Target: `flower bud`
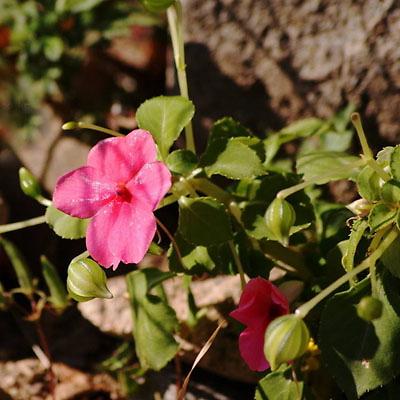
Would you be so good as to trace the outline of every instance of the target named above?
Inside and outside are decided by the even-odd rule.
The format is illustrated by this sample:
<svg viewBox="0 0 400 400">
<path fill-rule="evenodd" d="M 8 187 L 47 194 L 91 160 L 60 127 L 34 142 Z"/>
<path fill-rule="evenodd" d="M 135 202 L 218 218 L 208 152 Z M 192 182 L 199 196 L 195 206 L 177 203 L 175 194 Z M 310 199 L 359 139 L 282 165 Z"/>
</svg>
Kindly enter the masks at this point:
<svg viewBox="0 0 400 400">
<path fill-rule="evenodd" d="M 269 324 L 265 334 L 264 349 L 264 354 L 270 365 L 272 370 L 276 370 L 282 363 L 288 362 L 301 356 L 306 352 L 310 337 L 308 329 L 302 319 L 293 314 L 289 314 L 276 318 Z"/>
<path fill-rule="evenodd" d="M 371 296 L 365 296 L 360 301 L 357 306 L 357 313 L 359 317 L 369 322 L 374 320 L 380 318 L 382 314 L 383 308 L 382 302 L 378 299 Z"/>
<path fill-rule="evenodd" d="M 104 270 L 94 261 L 88 258 L 84 258 L 71 262 L 68 268 L 67 288 L 70 295 L 75 301 L 82 302 L 91 300 L 94 298 L 105 298 L 109 299 L 113 297 L 106 285 L 106 276 Z"/>
<path fill-rule="evenodd" d="M 41 195 L 41 191 L 40 186 L 37 180 L 32 174 L 32 173 L 22 166 L 19 170 L 19 176 L 20 186 L 23 192 L 28 196 L 33 197 L 31 198 L 36 198 Z"/>
<path fill-rule="evenodd" d="M 275 198 L 269 206 L 265 214 L 265 218 L 268 230 L 271 232 L 275 239 L 279 241 L 282 245 L 286 246 L 288 245 L 290 230 L 293 225 L 294 225 L 296 217 L 295 210 L 289 202 L 284 199 L 279 198 Z"/>
<path fill-rule="evenodd" d="M 346 208 L 350 210 L 354 214 L 362 217 L 368 214 L 371 208 L 372 204 L 368 201 L 362 198 L 354 201 L 346 206 Z"/>
</svg>

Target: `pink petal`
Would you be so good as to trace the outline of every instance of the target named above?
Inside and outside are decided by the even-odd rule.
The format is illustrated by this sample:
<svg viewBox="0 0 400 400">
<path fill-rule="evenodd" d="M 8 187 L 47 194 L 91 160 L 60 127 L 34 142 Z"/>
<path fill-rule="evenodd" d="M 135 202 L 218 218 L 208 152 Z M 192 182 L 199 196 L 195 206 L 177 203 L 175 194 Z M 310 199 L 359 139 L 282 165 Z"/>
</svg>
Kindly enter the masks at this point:
<svg viewBox="0 0 400 400">
<path fill-rule="evenodd" d="M 240 353 L 242 357 L 251 370 L 258 371 L 263 371 L 269 368 L 269 364 L 266 359 L 264 353 L 263 349 L 264 345 L 264 339 L 265 329 L 260 328 L 258 329 L 247 328 L 240 334 L 239 341 L 239 347 Z"/>
<path fill-rule="evenodd" d="M 111 200 L 115 195 L 115 184 L 106 180 L 103 174 L 91 167 L 81 167 L 70 172 L 64 175 L 57 180 L 53 198 L 54 206 L 58 209 L 72 216 L 82 218 L 88 218 L 93 216 L 97 211 Z"/>
<path fill-rule="evenodd" d="M 88 157 L 87 165 L 94 167 L 109 179 L 117 183 L 126 183 L 134 177 L 144 164 L 156 161 L 157 152 L 154 141 L 150 133 L 143 130 L 134 130 L 125 137 L 118 137 L 106 139 L 101 141 L 90 150 Z"/>
<path fill-rule="evenodd" d="M 238 308 L 230 313 L 231 316 L 240 322 L 246 325 L 257 323 L 261 320 L 269 319 L 268 317 L 270 308 L 272 304 L 271 293 L 273 285 L 267 280 L 259 277 L 250 280 L 247 284 L 242 293 L 239 303 Z"/>
<path fill-rule="evenodd" d="M 154 214 L 147 208 L 142 206 L 141 203 L 135 204 L 117 200 L 113 200 L 96 214 L 89 225 L 86 238 L 86 243 L 89 254 L 99 263 L 108 269 L 111 265 L 115 270 L 120 262 L 129 263 L 137 263 L 141 261 L 146 253 L 150 245 L 156 231 L 156 224 Z"/>
<path fill-rule="evenodd" d="M 138 173 L 126 186 L 132 194 L 134 200 L 142 202 L 153 210 L 157 207 L 158 204 L 165 195 L 171 186 L 171 174 L 163 162 L 152 162 L 144 165 L 142 169 Z"/>
</svg>

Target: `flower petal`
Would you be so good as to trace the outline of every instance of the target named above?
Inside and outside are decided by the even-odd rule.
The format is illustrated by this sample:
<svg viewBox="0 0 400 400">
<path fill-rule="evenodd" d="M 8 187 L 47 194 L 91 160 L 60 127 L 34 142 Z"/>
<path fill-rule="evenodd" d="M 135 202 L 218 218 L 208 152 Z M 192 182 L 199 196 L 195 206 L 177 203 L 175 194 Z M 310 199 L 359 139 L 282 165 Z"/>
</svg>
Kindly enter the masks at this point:
<svg viewBox="0 0 400 400">
<path fill-rule="evenodd" d="M 238 308 L 230 313 L 231 316 L 240 322 L 246 325 L 258 324 L 262 320 L 269 319 L 268 315 L 272 304 L 271 292 L 274 287 L 272 283 L 265 279 L 259 277 L 250 280 L 247 284 L 242 293 L 239 303 Z"/>
<path fill-rule="evenodd" d="M 70 172 L 64 175 L 57 180 L 53 198 L 54 206 L 58 209 L 72 216 L 82 218 L 88 218 L 93 216 L 97 211 L 111 200 L 115 195 L 115 184 L 106 180 L 103 174 L 91 167 L 81 167 Z"/>
<path fill-rule="evenodd" d="M 116 269 L 120 261 L 127 263 L 137 263 L 141 261 L 146 253 L 150 245 L 156 231 L 156 223 L 154 215 L 147 207 L 143 207 L 141 203 L 135 204 L 117 200 L 113 200 L 96 214 L 89 225 L 86 238 L 86 243 L 89 253 L 98 263 L 107 268 L 112 267 Z"/>
<path fill-rule="evenodd" d="M 240 353 L 242 357 L 251 370 L 258 371 L 263 371 L 269 368 L 269 364 L 266 359 L 264 353 L 263 349 L 264 345 L 264 339 L 265 329 L 260 328 L 255 329 L 251 328 L 247 328 L 240 334 L 239 341 L 239 347 Z"/>
<path fill-rule="evenodd" d="M 91 166 L 97 169 L 109 179 L 117 183 L 127 183 L 142 168 L 144 164 L 156 161 L 157 152 L 154 141 L 150 133 L 146 131 L 138 129 L 131 132 L 125 137 L 119 137 L 109 138 L 101 141 L 92 148 L 89 153 L 87 165 Z"/>
<path fill-rule="evenodd" d="M 154 210 L 171 186 L 171 174 L 163 162 L 152 162 L 144 165 L 142 169 L 138 173 L 126 186 L 132 194 L 134 200 L 142 202 L 153 210 Z"/>
</svg>

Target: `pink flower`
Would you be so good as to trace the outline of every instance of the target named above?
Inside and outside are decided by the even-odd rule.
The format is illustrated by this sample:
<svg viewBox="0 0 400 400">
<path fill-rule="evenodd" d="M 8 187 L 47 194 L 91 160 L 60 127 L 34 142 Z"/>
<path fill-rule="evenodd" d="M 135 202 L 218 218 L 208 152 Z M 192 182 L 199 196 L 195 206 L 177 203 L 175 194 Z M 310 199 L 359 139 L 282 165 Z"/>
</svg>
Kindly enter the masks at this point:
<svg viewBox="0 0 400 400">
<path fill-rule="evenodd" d="M 277 317 L 289 313 L 289 305 L 287 300 L 277 287 L 267 280 L 259 277 L 250 280 L 245 287 L 241 296 L 238 308 L 230 313 L 230 316 L 245 325 L 246 329 L 240 334 L 239 341 L 239 347 L 240 353 L 250 369 L 257 371 L 263 371 L 270 367 L 264 355 L 263 349 L 265 332 L 270 322 Z"/>
<path fill-rule="evenodd" d="M 85 218 L 92 218 L 87 230 L 86 243 L 89 254 L 98 262 L 106 268 L 112 266 L 115 270 L 120 262 L 129 263 L 137 263 L 142 260 L 151 243 L 156 231 L 156 221 L 153 212 L 171 185 L 171 175 L 164 163 L 156 161 L 157 152 L 155 144 L 150 133 L 143 130 L 135 130 L 124 137 L 111 138 L 101 141 L 90 150 L 86 166 L 74 170 L 59 178 L 56 184 L 53 201 L 56 208 L 74 217 Z"/>
</svg>

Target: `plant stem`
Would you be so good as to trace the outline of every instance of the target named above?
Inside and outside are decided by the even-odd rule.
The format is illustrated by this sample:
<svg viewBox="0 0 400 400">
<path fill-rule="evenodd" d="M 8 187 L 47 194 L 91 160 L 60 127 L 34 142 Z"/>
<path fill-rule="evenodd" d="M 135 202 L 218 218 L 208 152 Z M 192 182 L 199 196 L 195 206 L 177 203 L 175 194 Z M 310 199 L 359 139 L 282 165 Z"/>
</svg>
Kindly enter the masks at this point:
<svg viewBox="0 0 400 400">
<path fill-rule="evenodd" d="M 311 185 L 316 184 L 327 179 L 330 180 L 338 180 L 336 179 L 330 179 L 332 175 L 343 172 L 347 172 L 348 170 L 365 164 L 365 160 L 361 159 L 349 165 L 338 168 L 326 174 L 313 177 L 305 181 L 293 186 L 286 189 L 282 190 L 277 194 L 276 198 L 284 199 L 293 194 Z"/>
<path fill-rule="evenodd" d="M 398 230 L 395 228 L 391 230 L 391 231 L 380 244 L 373 253 L 361 262 L 358 266 L 341 277 L 323 290 L 313 298 L 296 309 L 295 314 L 301 318 L 303 318 L 320 302 L 330 294 L 345 283 L 347 281 L 361 272 L 370 267 L 370 265 L 374 265 L 386 250 L 398 236 L 399 234 Z"/>
<path fill-rule="evenodd" d="M 359 113 L 353 113 L 351 116 L 351 120 L 356 130 L 362 149 L 364 156 L 368 159 L 373 159 L 373 154 L 369 146 L 362 126 L 361 119 Z"/>
<path fill-rule="evenodd" d="M 0 225 L 0 234 L 25 228 L 28 227 L 38 225 L 46 222 L 45 215 L 26 220 L 8 224 L 2 225 Z"/>
<path fill-rule="evenodd" d="M 376 160 L 372 158 L 373 159 L 368 159 L 366 163 L 369 166 L 378 174 L 381 179 L 385 182 L 391 179 L 391 176 L 378 164 Z"/>
<path fill-rule="evenodd" d="M 167 13 L 169 27 L 173 50 L 175 63 L 177 71 L 177 77 L 181 95 L 187 99 L 189 99 L 186 70 L 185 57 L 185 53 L 183 35 L 183 19 L 182 6 L 180 0 L 176 0 L 173 5 L 168 8 Z M 190 121 L 185 129 L 186 148 L 194 153 L 196 153 L 193 131 L 192 124 Z"/>
<path fill-rule="evenodd" d="M 246 282 L 244 270 L 239 256 L 236 250 L 233 240 L 229 240 L 228 243 L 231 252 L 239 273 L 241 282 L 241 286 L 242 290 L 243 290 L 246 284 Z"/>
<path fill-rule="evenodd" d="M 223 203 L 229 207 L 232 200 L 232 198 L 229 194 L 209 180 L 204 178 L 194 178 L 187 181 L 197 190 L 209 196 L 214 197 L 219 201 Z"/>
<path fill-rule="evenodd" d="M 119 137 L 124 136 L 124 135 L 120 133 L 94 124 L 82 122 L 77 122 L 72 121 L 65 123 L 62 127 L 63 130 L 84 129 L 87 129 L 96 131 L 104 133 L 112 136 Z"/>
</svg>

